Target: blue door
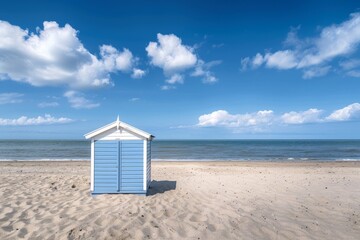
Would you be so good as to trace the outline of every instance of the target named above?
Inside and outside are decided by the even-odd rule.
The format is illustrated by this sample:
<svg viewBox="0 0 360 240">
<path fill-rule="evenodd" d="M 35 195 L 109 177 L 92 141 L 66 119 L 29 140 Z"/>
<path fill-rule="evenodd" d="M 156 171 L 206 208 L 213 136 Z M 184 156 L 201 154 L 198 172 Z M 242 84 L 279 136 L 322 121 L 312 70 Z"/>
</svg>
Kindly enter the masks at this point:
<svg viewBox="0 0 360 240">
<path fill-rule="evenodd" d="M 120 152 L 121 160 L 120 191 L 124 193 L 135 193 L 143 192 L 144 180 L 143 142 L 142 140 L 135 140 L 137 141 L 131 140 L 133 141 L 121 141 L 121 147 Z"/>
<path fill-rule="evenodd" d="M 114 193 L 120 191 L 119 180 L 119 141 L 96 141 L 95 144 L 94 169 L 94 193 Z"/>
<path fill-rule="evenodd" d="M 143 140 L 133 140 L 129 141 L 95 141 L 94 176 L 94 193 L 144 193 L 143 187 L 144 181 L 144 176 L 143 171 L 144 167 L 143 158 Z"/>
</svg>

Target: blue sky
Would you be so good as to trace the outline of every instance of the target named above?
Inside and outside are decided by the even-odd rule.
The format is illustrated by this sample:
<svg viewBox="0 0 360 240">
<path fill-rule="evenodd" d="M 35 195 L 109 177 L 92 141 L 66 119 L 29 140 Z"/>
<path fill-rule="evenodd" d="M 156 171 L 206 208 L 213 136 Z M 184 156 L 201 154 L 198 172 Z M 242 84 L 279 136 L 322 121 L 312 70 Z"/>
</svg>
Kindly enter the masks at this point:
<svg viewBox="0 0 360 240">
<path fill-rule="evenodd" d="M 85 133 L 115 120 L 118 113 L 121 120 L 154 134 L 158 139 L 180 139 L 307 138 L 360 138 L 360 50 L 360 8 L 356 1 L 256 1 L 242 1 L 236 4 L 230 1 L 132 1 L 128 3 L 116 1 L 52 1 L 36 2 L 10 1 L 1 5 L 0 17 L 0 138 L 81 139 Z"/>
</svg>

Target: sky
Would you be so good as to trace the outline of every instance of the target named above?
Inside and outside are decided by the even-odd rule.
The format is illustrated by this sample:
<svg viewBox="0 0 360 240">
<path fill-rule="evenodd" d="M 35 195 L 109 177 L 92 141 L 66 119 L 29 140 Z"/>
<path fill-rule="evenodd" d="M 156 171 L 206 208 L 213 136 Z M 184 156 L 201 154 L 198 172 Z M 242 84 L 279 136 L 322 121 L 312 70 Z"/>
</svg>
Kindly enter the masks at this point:
<svg viewBox="0 0 360 240">
<path fill-rule="evenodd" d="M 84 134 L 116 120 L 119 114 L 120 120 L 155 135 L 157 139 L 359 139 L 360 134 L 360 10 L 358 1 L 238 1 L 133 1 L 3 1 L 0 10 L 0 139 L 83 139 Z"/>
</svg>

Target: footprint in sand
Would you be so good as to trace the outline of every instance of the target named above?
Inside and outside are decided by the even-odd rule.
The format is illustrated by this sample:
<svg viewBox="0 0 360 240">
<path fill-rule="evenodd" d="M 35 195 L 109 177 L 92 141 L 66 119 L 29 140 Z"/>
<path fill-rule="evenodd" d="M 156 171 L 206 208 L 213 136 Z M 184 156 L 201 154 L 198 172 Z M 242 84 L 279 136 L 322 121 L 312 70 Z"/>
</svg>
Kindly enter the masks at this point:
<svg viewBox="0 0 360 240">
<path fill-rule="evenodd" d="M 14 230 L 12 226 L 10 225 L 1 227 L 2 229 L 3 230 L 6 232 L 12 232 Z"/>
<path fill-rule="evenodd" d="M 19 236 L 17 237 L 24 238 L 27 233 L 28 235 L 28 232 L 26 228 L 22 228 L 18 231 L 20 232 L 16 235 Z"/>
<path fill-rule="evenodd" d="M 207 227 L 208 230 L 212 232 L 215 232 L 216 231 L 216 227 L 214 225 L 210 224 L 208 224 Z"/>
</svg>

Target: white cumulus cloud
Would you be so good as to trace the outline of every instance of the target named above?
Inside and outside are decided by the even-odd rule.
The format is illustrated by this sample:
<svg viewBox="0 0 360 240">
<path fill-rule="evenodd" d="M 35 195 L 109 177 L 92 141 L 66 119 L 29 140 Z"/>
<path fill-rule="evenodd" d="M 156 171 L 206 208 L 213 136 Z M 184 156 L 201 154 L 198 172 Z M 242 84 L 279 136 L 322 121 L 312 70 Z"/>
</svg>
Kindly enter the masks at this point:
<svg viewBox="0 0 360 240">
<path fill-rule="evenodd" d="M 100 54 L 102 58 L 102 63 L 105 70 L 109 72 L 113 72 L 119 70 L 124 72 L 129 71 L 130 71 L 133 65 L 135 60 L 132 54 L 128 49 L 124 48 L 122 52 L 119 51 L 115 48 L 110 45 L 102 45 L 100 48 Z"/>
<path fill-rule="evenodd" d="M 259 111 L 254 113 L 238 114 L 231 114 L 224 110 L 218 110 L 209 114 L 205 114 L 200 116 L 198 120 L 198 126 L 200 127 L 219 126 L 235 128 L 248 127 L 263 125 L 268 125 L 272 124 L 273 118 L 273 111 L 267 110 Z"/>
<path fill-rule="evenodd" d="M 165 81 L 170 84 L 177 83 L 184 83 L 184 76 L 179 77 L 181 73 L 188 69 L 194 69 L 190 76 L 198 77 L 202 77 L 204 83 L 214 83 L 218 81 L 214 73 L 210 71 L 210 68 L 221 63 L 221 61 L 212 61 L 206 64 L 203 60 L 199 59 L 195 52 L 196 48 L 183 44 L 180 38 L 173 34 L 163 34 L 157 33 L 157 42 L 150 42 L 146 48 L 147 53 L 151 64 L 162 69 L 166 77 L 170 77 Z M 165 85 L 161 87 L 164 90 L 173 89 L 176 88 Z"/>
<path fill-rule="evenodd" d="M 197 58 L 192 47 L 188 46 L 182 44 L 182 40 L 174 34 L 165 35 L 158 33 L 157 36 L 158 42 L 150 42 L 146 48 L 147 53 L 151 60 L 151 64 L 158 67 L 162 68 L 166 72 L 170 72 L 170 73 L 182 70 L 193 67 L 197 63 Z"/>
<path fill-rule="evenodd" d="M 100 105 L 99 103 L 95 103 L 85 98 L 82 93 L 76 91 L 70 90 L 72 91 L 67 91 L 64 95 L 68 100 L 68 101 L 73 108 L 78 109 L 89 109 L 99 107 Z"/>
<path fill-rule="evenodd" d="M 20 126 L 39 125 L 43 125 L 62 124 L 69 123 L 75 121 L 71 119 L 64 117 L 57 118 L 52 116 L 48 114 L 46 114 L 43 116 L 33 117 L 33 118 L 25 116 L 22 116 L 16 119 L 12 119 L 0 118 L 0 126 Z"/>
<path fill-rule="evenodd" d="M 353 103 L 341 109 L 336 110 L 329 115 L 326 119 L 326 120 L 331 121 L 345 121 L 360 117 L 360 103 Z"/>
<path fill-rule="evenodd" d="M 313 108 L 305 111 L 299 112 L 292 111 L 287 113 L 284 113 L 281 117 L 282 122 L 286 124 L 300 124 L 309 123 L 320 122 L 322 121 L 321 116 L 321 115 L 323 111 L 318 109 Z"/>
<path fill-rule="evenodd" d="M 268 53 L 263 57 L 267 67 L 272 68 L 285 69 L 289 69 L 293 68 L 297 66 L 297 60 L 295 55 L 293 51 L 289 50 L 285 50 L 283 51 L 278 51 L 272 54 Z M 254 58 L 253 62 L 255 65 L 254 61 L 255 61 L 258 54 Z"/>
<path fill-rule="evenodd" d="M 131 75 L 132 78 L 137 78 L 135 79 L 141 78 L 146 75 L 146 71 L 142 70 L 143 69 L 134 68 Z"/>
<path fill-rule="evenodd" d="M 22 100 L 23 94 L 17 93 L 0 93 L 0 105 L 7 104 L 20 103 L 24 100 Z"/>
<path fill-rule="evenodd" d="M 68 24 L 63 27 L 59 26 L 58 23 L 45 21 L 43 24 L 43 29 L 38 28 L 37 32 L 33 33 L 11 24 L 5 21 L 0 21 L 0 79 L 4 79 L 25 82 L 34 86 L 50 86 L 63 85 L 73 88 L 78 88 L 99 87 L 113 84 L 111 80 L 110 74 L 119 71 L 128 72 L 134 67 L 135 59 L 130 51 L 126 48 L 120 51 L 109 45 L 102 45 L 100 48 L 100 56 L 98 57 L 87 50 L 78 37 L 78 32 Z"/>
<path fill-rule="evenodd" d="M 250 66 L 254 68 L 264 65 L 269 68 L 286 69 L 303 69 L 304 71 L 303 77 L 306 78 L 318 77 L 327 74 L 330 68 L 327 65 L 334 59 L 350 55 L 357 51 L 360 41 L 360 13 L 355 13 L 350 15 L 350 19 L 339 24 L 334 24 L 323 28 L 321 31 L 319 36 L 302 40 L 298 38 L 296 32 L 299 28 L 292 29 L 285 42 L 285 45 L 291 48 L 263 54 L 258 53 L 252 58 L 246 57 L 241 60 L 242 68 L 244 71 Z M 345 67 L 353 66 L 355 62 L 342 64 Z"/>
<path fill-rule="evenodd" d="M 188 127 L 223 127 L 243 131 L 261 131 L 272 126 L 300 125 L 303 124 L 320 124 L 332 122 L 346 121 L 360 119 L 360 103 L 353 103 L 341 109 L 333 111 L 330 115 L 326 116 L 324 110 L 313 108 L 303 111 L 292 111 L 281 114 L 276 114 L 271 110 L 266 110 L 250 113 L 231 114 L 225 110 L 220 110 L 214 111 L 208 114 L 204 114 L 199 117 L 197 125 L 187 126 Z M 185 126 L 179 126 L 182 128 Z"/>
</svg>

